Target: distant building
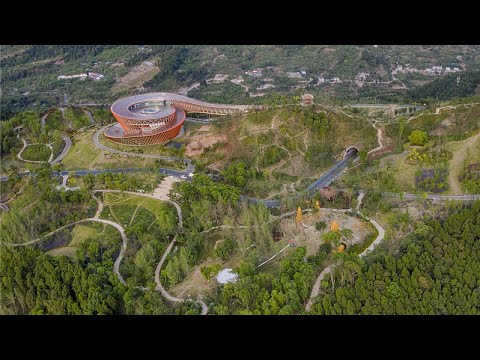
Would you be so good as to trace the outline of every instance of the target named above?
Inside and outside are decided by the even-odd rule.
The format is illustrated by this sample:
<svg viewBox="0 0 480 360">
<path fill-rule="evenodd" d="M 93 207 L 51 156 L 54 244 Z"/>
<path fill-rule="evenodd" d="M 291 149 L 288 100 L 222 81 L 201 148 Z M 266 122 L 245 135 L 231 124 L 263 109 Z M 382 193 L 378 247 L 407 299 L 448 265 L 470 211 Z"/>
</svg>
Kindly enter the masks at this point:
<svg viewBox="0 0 480 360">
<path fill-rule="evenodd" d="M 100 80 L 105 77 L 104 76 L 104 75 L 98 73 L 88 72 L 87 75 L 94 80 Z"/>
<path fill-rule="evenodd" d="M 301 98 L 302 100 L 302 105 L 306 106 L 310 106 L 313 105 L 314 101 L 314 99 L 313 95 L 309 94 L 303 94 Z"/>
<path fill-rule="evenodd" d="M 323 77 L 318 77 L 318 82 L 320 83 L 324 83 L 325 82 L 325 78 Z"/>
<path fill-rule="evenodd" d="M 299 72 L 287 72 L 287 76 L 290 78 L 302 78 L 302 74 Z"/>
<path fill-rule="evenodd" d="M 262 76 L 262 69 L 260 68 L 255 69 L 250 71 L 248 71 L 244 73 L 253 77 L 255 77 L 257 78 Z"/>
<path fill-rule="evenodd" d="M 361 72 L 357 74 L 356 79 L 358 81 L 365 81 L 369 74 L 364 72 Z"/>
</svg>

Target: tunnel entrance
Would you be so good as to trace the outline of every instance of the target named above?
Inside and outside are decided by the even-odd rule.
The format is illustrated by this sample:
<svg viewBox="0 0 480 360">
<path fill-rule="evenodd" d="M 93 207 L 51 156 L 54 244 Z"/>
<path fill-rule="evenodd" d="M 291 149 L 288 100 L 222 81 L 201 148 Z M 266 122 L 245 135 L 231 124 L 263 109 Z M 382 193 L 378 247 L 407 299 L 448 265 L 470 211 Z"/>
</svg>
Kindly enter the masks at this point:
<svg viewBox="0 0 480 360">
<path fill-rule="evenodd" d="M 345 158 L 357 156 L 358 152 L 359 152 L 358 148 L 354 146 L 351 146 L 347 148 L 344 154 L 344 158 L 343 156 L 344 160 Z"/>
</svg>

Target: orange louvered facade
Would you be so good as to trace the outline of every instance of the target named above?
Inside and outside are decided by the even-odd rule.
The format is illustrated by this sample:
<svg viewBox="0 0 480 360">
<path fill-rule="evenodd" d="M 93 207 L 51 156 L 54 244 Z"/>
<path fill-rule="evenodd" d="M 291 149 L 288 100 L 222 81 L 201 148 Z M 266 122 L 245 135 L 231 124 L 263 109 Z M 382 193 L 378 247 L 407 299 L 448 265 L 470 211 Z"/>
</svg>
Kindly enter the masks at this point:
<svg viewBox="0 0 480 360">
<path fill-rule="evenodd" d="M 131 146 L 161 144 L 166 143 L 180 134 L 186 116 L 186 112 L 219 115 L 242 114 L 249 111 L 262 109 L 262 106 L 248 105 L 211 104 L 180 95 L 168 93 L 151 93 L 142 94 L 118 100 L 111 106 L 111 111 L 118 123 L 106 130 L 103 135 L 111 141 Z"/>
<path fill-rule="evenodd" d="M 179 108 L 175 108 L 175 110 L 172 114 L 156 119 L 141 120 L 141 122 L 134 119 L 125 118 L 117 114 L 113 113 L 116 120 L 123 130 L 123 134 L 116 136 L 109 134 L 108 130 L 104 133 L 105 137 L 114 142 L 131 146 L 139 146 L 159 144 L 166 144 L 173 138 L 177 137 L 184 123 L 185 117 L 185 112 Z"/>
</svg>

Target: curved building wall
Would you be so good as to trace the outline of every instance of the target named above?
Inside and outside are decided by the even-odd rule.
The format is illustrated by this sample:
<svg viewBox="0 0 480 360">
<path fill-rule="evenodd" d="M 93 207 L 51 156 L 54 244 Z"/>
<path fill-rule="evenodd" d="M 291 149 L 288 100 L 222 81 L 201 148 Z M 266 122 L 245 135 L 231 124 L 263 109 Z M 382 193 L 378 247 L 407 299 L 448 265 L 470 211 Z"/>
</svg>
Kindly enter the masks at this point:
<svg viewBox="0 0 480 360">
<path fill-rule="evenodd" d="M 118 136 L 113 136 L 108 134 L 108 130 L 104 132 L 104 136 L 111 141 L 121 144 L 131 146 L 139 146 L 159 144 L 165 144 L 178 135 L 184 123 L 186 115 L 183 109 L 177 108 L 176 109 L 175 113 L 159 119 L 150 119 L 151 123 L 158 127 L 153 129 L 143 127 L 139 129 L 132 127 L 128 120 L 114 114 L 115 117 L 124 131 L 124 133 Z M 158 125 L 158 121 L 167 121 L 165 125 Z"/>
<path fill-rule="evenodd" d="M 176 119 L 176 111 L 171 114 L 161 118 L 143 119 L 139 120 L 135 119 L 125 118 L 117 114 L 113 114 L 118 123 L 121 125 L 124 130 L 126 135 L 131 134 L 138 134 L 151 132 L 162 127 L 167 125 Z"/>
<path fill-rule="evenodd" d="M 189 97 L 168 93 L 151 93 L 147 94 L 142 94 L 117 100 L 111 107 L 111 111 L 118 123 L 119 127 L 112 128 L 110 132 L 106 131 L 104 134 L 109 140 L 126 145 L 142 145 L 161 144 L 167 142 L 178 135 L 185 119 L 186 112 L 216 115 L 242 114 L 254 110 L 259 110 L 265 107 L 258 105 L 238 105 L 214 104 L 188 98 Z M 176 110 L 172 113 L 164 109 L 155 116 L 155 111 L 148 115 L 144 112 L 139 113 L 138 110 L 158 105 L 161 101 L 166 106 L 171 107 Z"/>
</svg>

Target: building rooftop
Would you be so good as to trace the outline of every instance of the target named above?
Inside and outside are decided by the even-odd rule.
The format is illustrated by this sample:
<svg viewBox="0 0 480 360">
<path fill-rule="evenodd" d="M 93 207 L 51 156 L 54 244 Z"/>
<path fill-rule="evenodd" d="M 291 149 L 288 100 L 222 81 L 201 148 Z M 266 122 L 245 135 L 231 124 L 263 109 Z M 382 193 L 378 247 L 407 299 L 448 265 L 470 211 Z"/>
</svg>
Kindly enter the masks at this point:
<svg viewBox="0 0 480 360">
<path fill-rule="evenodd" d="M 116 114 L 125 118 L 137 120 L 160 118 L 157 113 L 146 114 L 142 114 L 135 113 L 130 110 L 131 106 L 137 104 L 142 103 L 157 104 L 153 106 L 162 106 L 165 99 L 168 102 L 175 101 L 213 108 L 225 108 L 243 110 L 255 108 L 255 106 L 247 105 L 234 105 L 216 104 L 204 102 L 181 95 L 171 93 L 159 92 L 154 93 L 147 93 L 120 99 L 115 102 L 111 107 L 111 111 Z"/>
</svg>

